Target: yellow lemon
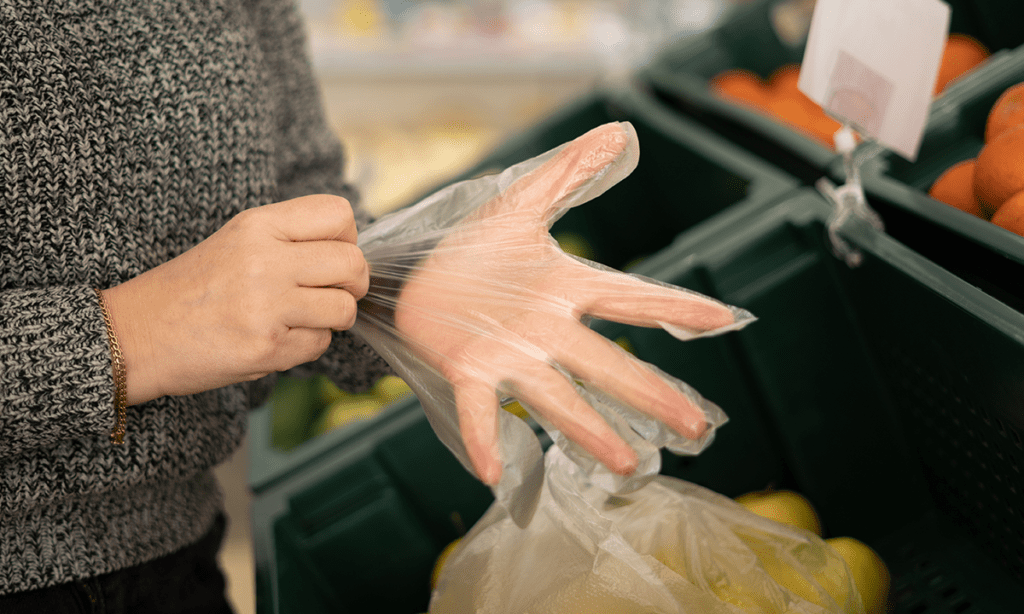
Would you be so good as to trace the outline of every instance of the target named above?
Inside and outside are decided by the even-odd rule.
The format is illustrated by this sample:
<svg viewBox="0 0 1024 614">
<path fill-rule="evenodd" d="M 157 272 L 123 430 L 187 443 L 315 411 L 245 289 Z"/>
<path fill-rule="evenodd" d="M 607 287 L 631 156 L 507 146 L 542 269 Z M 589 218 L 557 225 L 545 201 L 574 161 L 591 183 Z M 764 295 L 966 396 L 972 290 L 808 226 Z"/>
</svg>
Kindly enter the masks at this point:
<svg viewBox="0 0 1024 614">
<path fill-rule="evenodd" d="M 386 375 L 379 379 L 372 387 L 370 393 L 378 398 L 385 404 L 389 404 L 400 399 L 412 394 L 412 390 L 404 380 L 396 376 L 390 375 Z"/>
<path fill-rule="evenodd" d="M 614 340 L 614 342 L 626 351 L 631 354 L 635 355 L 636 353 L 635 349 L 632 343 L 628 337 L 623 335 Z"/>
<path fill-rule="evenodd" d="M 444 564 L 448 558 L 460 543 L 462 538 L 457 538 L 448 544 L 441 552 L 437 558 L 432 571 L 430 583 L 431 589 L 436 588 L 438 580 L 442 571 Z"/>
<path fill-rule="evenodd" d="M 367 420 L 377 415 L 383 407 L 382 401 L 374 396 L 363 394 L 359 395 L 349 395 L 326 408 L 312 429 L 312 435 L 317 436 L 361 420 Z"/>
<path fill-rule="evenodd" d="M 582 236 L 576 233 L 570 232 L 560 232 L 553 237 L 565 253 L 589 260 L 592 260 L 594 256 L 593 250 L 588 241 Z"/>
<path fill-rule="evenodd" d="M 530 417 L 529 413 L 522 406 L 518 401 L 513 401 L 507 405 L 503 406 L 503 409 L 524 420 L 528 420 Z"/>
<path fill-rule="evenodd" d="M 754 513 L 777 522 L 801 528 L 820 536 L 822 532 L 819 516 L 811 503 L 801 494 L 786 490 L 768 490 L 748 493 L 737 497 L 736 501 Z"/>
<path fill-rule="evenodd" d="M 891 579 L 886 565 L 879 555 L 867 545 L 851 537 L 836 537 L 825 540 L 844 559 L 863 602 L 866 614 L 883 614 L 887 609 Z"/>
<path fill-rule="evenodd" d="M 738 608 L 746 614 L 784 614 L 782 610 L 778 607 L 764 594 L 745 586 L 727 583 L 711 586 L 711 589 L 719 599 Z"/>
<path fill-rule="evenodd" d="M 820 563 L 815 566 L 807 565 L 807 569 L 803 572 L 778 559 L 769 547 L 754 547 L 762 566 L 775 582 L 805 600 L 827 609 L 832 607 L 829 598 L 843 607 L 849 598 L 850 583 L 845 570 L 838 559 L 829 559 L 822 554 Z M 822 594 L 818 587 L 827 594 Z"/>
</svg>

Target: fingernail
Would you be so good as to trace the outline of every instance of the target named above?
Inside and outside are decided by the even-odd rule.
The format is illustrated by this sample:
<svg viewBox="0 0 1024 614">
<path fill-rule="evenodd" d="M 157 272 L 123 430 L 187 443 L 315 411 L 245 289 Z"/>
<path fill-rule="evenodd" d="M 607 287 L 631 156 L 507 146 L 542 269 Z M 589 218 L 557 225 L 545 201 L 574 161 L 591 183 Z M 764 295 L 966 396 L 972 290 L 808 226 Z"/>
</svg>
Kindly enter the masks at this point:
<svg viewBox="0 0 1024 614">
<path fill-rule="evenodd" d="M 483 483 L 488 486 L 496 486 L 500 480 L 502 469 L 501 465 L 496 463 L 492 463 L 480 472 L 480 477 Z"/>
<path fill-rule="evenodd" d="M 628 448 L 627 450 L 621 451 L 617 454 L 614 471 L 621 475 L 630 475 L 636 470 L 639 464 L 639 459 L 633 448 Z"/>
</svg>

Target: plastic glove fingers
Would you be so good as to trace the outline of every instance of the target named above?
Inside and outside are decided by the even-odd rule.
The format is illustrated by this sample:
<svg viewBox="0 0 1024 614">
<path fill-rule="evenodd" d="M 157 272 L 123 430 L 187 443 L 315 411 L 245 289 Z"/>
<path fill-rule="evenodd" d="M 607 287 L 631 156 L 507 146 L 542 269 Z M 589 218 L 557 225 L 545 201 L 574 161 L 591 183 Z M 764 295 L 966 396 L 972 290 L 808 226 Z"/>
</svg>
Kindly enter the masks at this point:
<svg viewBox="0 0 1024 614">
<path fill-rule="evenodd" d="M 579 379 L 594 385 L 627 405 L 660 421 L 687 439 L 697 439 L 707 430 L 707 423 L 703 410 L 685 394 L 667 382 L 645 364 L 603 336 L 581 325 L 576 324 L 572 344 L 562 344 L 561 348 L 551 348 L 556 360 Z"/>
<path fill-rule="evenodd" d="M 294 243 L 290 250 L 294 259 L 293 264 L 296 280 L 300 286 L 315 287 L 330 287 L 343 288 L 353 294 L 358 299 L 366 295 L 369 287 L 369 268 L 360 248 L 354 244 L 340 241 L 310 241 Z"/>
<path fill-rule="evenodd" d="M 325 329 L 338 331 L 352 328 L 357 316 L 357 300 L 348 290 L 336 288 L 307 288 L 299 287 L 288 292 L 285 298 L 286 304 L 282 319 L 286 325 L 292 328 Z"/>
<path fill-rule="evenodd" d="M 247 214 L 254 215 L 266 220 L 277 230 L 279 239 L 293 241 L 334 240 L 355 243 L 357 239 L 357 229 L 354 219 L 354 213 L 348 200 L 339 196 L 325 195 L 311 195 L 248 210 Z"/>
<path fill-rule="evenodd" d="M 596 127 L 567 144 L 549 160 L 512 184 L 500 198 L 499 209 L 513 209 L 529 212 L 546 220 L 552 208 L 556 209 L 561 201 L 620 157 L 630 143 L 630 133 L 619 123 L 610 123 Z"/>
<path fill-rule="evenodd" d="M 561 373 L 545 365 L 521 384 L 516 396 L 544 416 L 554 428 L 579 445 L 612 471 L 626 476 L 637 468 L 639 460 L 635 452 L 605 420 L 602 416 L 581 398 L 571 383 Z"/>
<path fill-rule="evenodd" d="M 485 484 L 492 485 L 497 484 L 501 476 L 502 464 L 498 433 L 498 414 L 500 407 L 494 389 L 481 381 L 468 380 L 454 387 L 454 396 L 458 415 L 460 432 L 471 463 L 478 476 Z"/>
<path fill-rule="evenodd" d="M 565 288 L 575 296 L 580 309 L 584 312 L 598 318 L 638 326 L 656 328 L 666 323 L 698 333 L 729 327 L 736 323 L 734 312 L 730 307 L 698 293 L 609 269 L 599 269 L 568 258 L 574 265 L 559 273 Z"/>
</svg>

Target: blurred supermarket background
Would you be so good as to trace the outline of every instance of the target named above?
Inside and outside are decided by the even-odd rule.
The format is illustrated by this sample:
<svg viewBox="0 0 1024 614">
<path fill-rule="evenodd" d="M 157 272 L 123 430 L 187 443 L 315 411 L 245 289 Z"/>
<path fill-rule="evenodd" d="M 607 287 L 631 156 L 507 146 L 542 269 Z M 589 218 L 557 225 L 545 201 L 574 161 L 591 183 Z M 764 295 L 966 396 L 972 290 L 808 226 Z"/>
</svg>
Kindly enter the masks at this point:
<svg viewBox="0 0 1024 614">
<path fill-rule="evenodd" d="M 617 78 L 645 59 L 667 39 L 706 29 L 721 15 L 726 0 L 299 0 L 309 24 L 312 59 L 321 80 L 329 120 L 348 148 L 350 159 L 349 175 L 363 190 L 366 206 L 378 213 L 394 208 L 470 165 L 501 140 L 562 103 L 606 79 Z"/>
</svg>

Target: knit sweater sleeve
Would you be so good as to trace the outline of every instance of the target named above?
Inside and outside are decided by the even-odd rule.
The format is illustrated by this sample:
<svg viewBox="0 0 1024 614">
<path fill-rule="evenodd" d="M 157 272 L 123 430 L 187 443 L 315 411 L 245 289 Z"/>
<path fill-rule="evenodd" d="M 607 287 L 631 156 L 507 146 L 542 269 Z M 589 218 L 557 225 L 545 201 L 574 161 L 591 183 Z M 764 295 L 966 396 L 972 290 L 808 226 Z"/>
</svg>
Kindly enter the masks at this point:
<svg viewBox="0 0 1024 614">
<path fill-rule="evenodd" d="M 24 449 L 51 444 L 62 439 L 77 437 L 103 437 L 114 429 L 113 387 L 109 348 L 97 296 L 87 284 L 28 289 L 9 289 L 0 291 L 0 458 L 19 453 Z"/>
<path fill-rule="evenodd" d="M 346 197 L 354 207 L 357 223 L 361 228 L 371 221 L 371 216 L 360 206 L 358 191 L 344 179 L 344 157 L 341 142 L 328 124 L 322 106 L 321 93 L 308 55 L 305 24 L 293 0 L 256 0 L 253 12 L 266 68 L 276 124 L 275 157 L 279 201 L 321 192 Z M 300 371 L 315 370 L 329 375 L 344 389 L 354 392 L 364 391 L 383 374 L 392 373 L 391 368 L 368 346 L 348 332 L 335 333 L 331 347 L 321 358 Z"/>
</svg>

